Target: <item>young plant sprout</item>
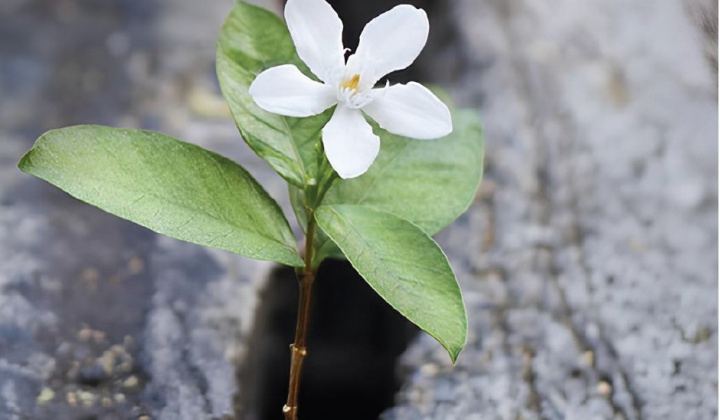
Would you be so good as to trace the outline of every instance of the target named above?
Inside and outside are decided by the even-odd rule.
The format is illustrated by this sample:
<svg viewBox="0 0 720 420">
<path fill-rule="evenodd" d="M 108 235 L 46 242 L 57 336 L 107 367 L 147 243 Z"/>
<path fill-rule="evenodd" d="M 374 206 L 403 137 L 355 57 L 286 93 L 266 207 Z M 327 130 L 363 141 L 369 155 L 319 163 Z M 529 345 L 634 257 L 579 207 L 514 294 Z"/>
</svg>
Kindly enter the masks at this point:
<svg viewBox="0 0 720 420">
<path fill-rule="evenodd" d="M 437 340 L 455 361 L 466 341 L 467 320 L 461 292 L 447 258 L 431 237 L 456 219 L 471 205 L 483 174 L 483 133 L 476 112 L 446 106 L 436 95 L 420 84 L 390 85 L 381 78 L 412 63 L 426 44 L 429 28 L 426 13 L 409 5 L 398 6 L 370 21 L 362 33 L 358 49 L 346 60 L 342 40 L 342 22 L 326 0 L 288 0 L 285 11 L 286 24 L 273 13 L 241 1 L 237 3 L 221 30 L 217 52 L 217 71 L 222 91 L 245 142 L 287 182 L 293 209 L 305 236 L 301 253 L 282 209 L 243 167 L 222 156 L 157 132 L 88 125 L 69 127 L 46 132 L 20 162 L 19 169 L 52 183 L 77 198 L 164 235 L 250 257 L 296 267 L 300 289 L 297 329 L 292 347 L 288 398 L 283 410 L 286 420 L 297 420 L 299 388 L 303 362 L 309 351 L 306 346 L 313 281 L 319 265 L 327 258 L 347 259 L 371 287 L 390 305 Z"/>
</svg>

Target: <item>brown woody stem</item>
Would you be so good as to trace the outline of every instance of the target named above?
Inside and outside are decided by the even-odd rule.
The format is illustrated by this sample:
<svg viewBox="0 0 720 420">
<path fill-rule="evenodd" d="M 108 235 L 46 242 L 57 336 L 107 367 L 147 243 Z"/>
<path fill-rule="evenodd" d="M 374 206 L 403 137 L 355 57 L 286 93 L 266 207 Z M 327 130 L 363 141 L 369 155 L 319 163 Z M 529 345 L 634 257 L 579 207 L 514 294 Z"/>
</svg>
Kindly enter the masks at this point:
<svg viewBox="0 0 720 420">
<path fill-rule="evenodd" d="M 314 237 L 316 226 L 313 213 L 311 210 L 308 215 L 308 224 L 306 237 L 304 267 L 302 275 L 299 279 L 300 287 L 297 324 L 294 341 L 291 347 L 291 363 L 288 396 L 287 402 L 283 408 L 283 412 L 286 420 L 297 420 L 298 406 L 298 397 L 303 363 L 307 354 L 306 341 L 309 326 L 312 286 L 315 278 L 315 274 L 312 267 Z"/>
</svg>

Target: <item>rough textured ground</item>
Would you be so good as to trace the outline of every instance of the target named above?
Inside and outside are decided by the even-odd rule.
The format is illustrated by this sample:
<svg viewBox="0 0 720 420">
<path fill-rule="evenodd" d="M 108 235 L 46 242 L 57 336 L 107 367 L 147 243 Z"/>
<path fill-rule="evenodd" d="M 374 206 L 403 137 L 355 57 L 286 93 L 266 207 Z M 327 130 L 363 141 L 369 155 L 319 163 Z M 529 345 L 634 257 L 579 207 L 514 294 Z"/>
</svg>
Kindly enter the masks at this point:
<svg viewBox="0 0 720 420">
<path fill-rule="evenodd" d="M 448 86 L 461 104 L 480 108 L 485 122 L 488 152 L 486 180 L 471 211 L 439 237 L 459 275 L 470 312 L 470 341 L 454 369 L 439 346 L 425 335 L 415 340 L 401 360 L 402 390 L 387 420 L 560 419 L 711 419 L 717 417 L 717 102 L 709 55 L 696 15 L 681 2 L 649 2 L 642 0 L 448 0 L 431 6 L 434 34 L 430 49 L 416 69 L 422 78 Z M 0 9 L 0 419 L 145 419 L 188 420 L 229 418 L 235 414 L 238 385 L 236 369 L 252 332 L 258 292 L 265 285 L 270 266 L 160 237 L 80 203 L 14 169 L 19 157 L 45 129 L 82 122 L 158 129 L 229 155 L 249 168 L 286 207 L 282 183 L 242 145 L 218 95 L 212 61 L 217 30 L 233 1 L 153 0 L 3 0 Z"/>
<path fill-rule="evenodd" d="M 482 108 L 488 142 L 488 172 L 477 203 L 460 223 L 467 228 L 450 230 L 441 237 L 456 265 L 464 267 L 461 277 L 471 315 L 471 338 L 456 368 L 450 368 L 440 350 L 423 336 L 405 355 L 406 383 L 398 405 L 385 419 L 628 419 L 712 419 L 717 417 L 717 105 L 712 74 L 703 57 L 702 35 L 691 23 L 679 2 L 609 1 L 493 1 L 457 0 L 449 2 L 450 15 L 460 23 L 461 80 L 456 86 L 456 97 Z"/>
<path fill-rule="evenodd" d="M 14 167 L 19 157 L 45 129 L 77 123 L 97 123 L 159 129 L 218 150 L 237 159 L 265 180 L 269 189 L 279 196 L 283 187 L 258 160 L 238 146 L 242 144 L 216 90 L 213 64 L 215 37 L 233 1 L 137 1 L 14 1 L 0 5 L 0 180 L 0 256 L 0 419 L 206 419 L 234 414 L 235 365 L 243 335 L 251 328 L 257 292 L 270 266 L 161 237 L 76 201 L 53 188 L 18 172 Z"/>
</svg>

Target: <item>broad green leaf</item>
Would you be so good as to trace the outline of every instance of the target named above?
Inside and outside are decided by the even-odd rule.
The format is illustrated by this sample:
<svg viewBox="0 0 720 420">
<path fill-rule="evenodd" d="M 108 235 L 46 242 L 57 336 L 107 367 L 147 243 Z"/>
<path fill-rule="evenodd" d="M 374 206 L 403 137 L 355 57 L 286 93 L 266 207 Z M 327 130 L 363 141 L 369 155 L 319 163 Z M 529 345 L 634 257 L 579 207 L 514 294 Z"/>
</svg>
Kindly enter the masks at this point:
<svg viewBox="0 0 720 420">
<path fill-rule="evenodd" d="M 168 236 L 202 245 L 226 250 L 257 259 L 274 261 L 293 266 L 301 266 L 302 262 L 295 247 L 295 240 L 287 222 L 278 205 L 252 177 L 240 166 L 228 159 L 199 147 L 155 132 L 87 125 L 71 127 L 48 132 L 39 138 L 34 147 L 23 157 L 18 166 L 23 171 L 50 182 L 75 197 L 111 213 Z"/>
<path fill-rule="evenodd" d="M 334 205 L 317 208 L 315 215 L 318 225 L 342 250 L 353 266 L 379 295 L 403 315 L 439 341 L 454 362 L 466 342 L 467 319 L 460 289 L 446 257 L 440 248 L 425 232 L 415 225 L 394 215 L 362 206 L 348 205 Z"/>
<path fill-rule="evenodd" d="M 430 235 L 435 234 L 451 223 L 467 210 L 474 198 L 482 178 L 484 146 L 482 126 L 475 111 L 452 109 L 454 132 L 445 138 L 434 140 L 414 140 L 393 135 L 374 126 L 374 131 L 381 136 L 381 151 L 367 173 L 357 178 L 337 182 L 327 194 L 324 204 L 351 204 L 368 206 L 394 214 L 417 225 Z"/>
<path fill-rule="evenodd" d="M 264 111 L 255 104 L 248 92 L 251 84 L 257 75 L 268 68 L 284 64 L 295 64 L 308 76 L 313 77 L 298 56 L 286 25 L 282 20 L 270 11 L 239 1 L 222 27 L 217 50 L 217 73 L 222 91 L 241 134 L 250 147 L 284 178 L 293 184 L 301 187 L 311 178 L 316 176 L 317 167 L 315 147 L 320 140 L 321 129 L 331 117 L 332 109 L 318 116 L 307 118 L 297 118 L 285 117 Z"/>
</svg>

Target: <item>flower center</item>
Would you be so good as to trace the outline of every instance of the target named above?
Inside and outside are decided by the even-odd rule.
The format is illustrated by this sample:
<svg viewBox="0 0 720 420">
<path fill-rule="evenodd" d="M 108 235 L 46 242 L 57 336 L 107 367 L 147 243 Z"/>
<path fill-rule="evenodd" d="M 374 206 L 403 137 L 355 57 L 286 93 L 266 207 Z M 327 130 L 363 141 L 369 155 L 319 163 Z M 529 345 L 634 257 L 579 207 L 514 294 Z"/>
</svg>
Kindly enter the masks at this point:
<svg viewBox="0 0 720 420">
<path fill-rule="evenodd" d="M 350 90 L 357 91 L 360 79 L 360 75 L 359 74 L 355 74 L 349 79 L 341 83 L 341 88 L 344 89 Z"/>
<path fill-rule="evenodd" d="M 339 102 L 351 108 L 361 108 L 372 101 L 373 97 L 369 89 L 361 85 L 361 78 L 360 74 L 355 74 L 350 77 L 343 80 L 338 84 L 338 91 L 337 93 Z"/>
</svg>

